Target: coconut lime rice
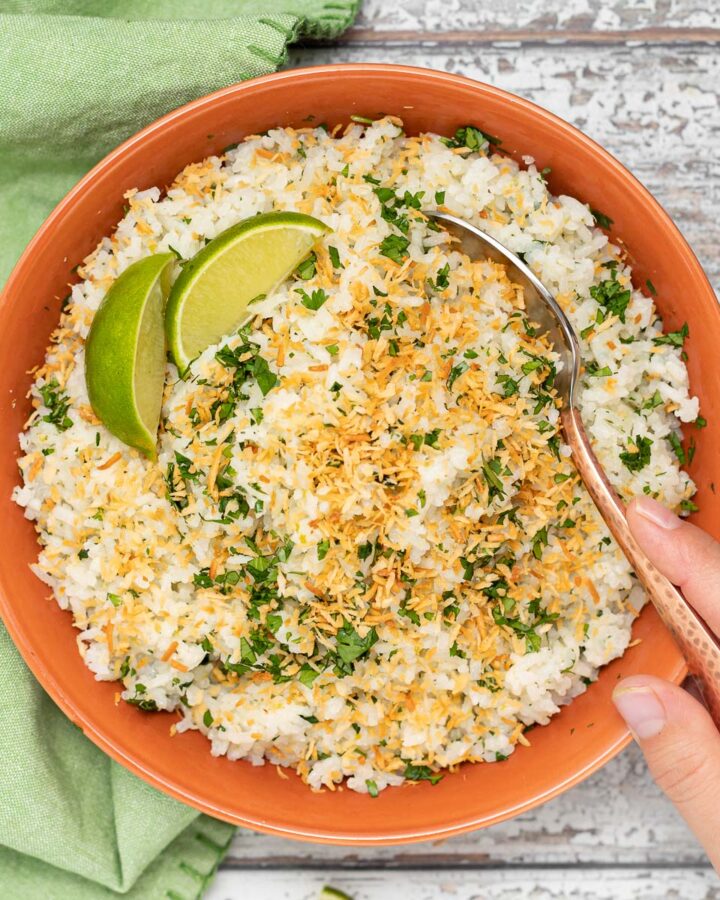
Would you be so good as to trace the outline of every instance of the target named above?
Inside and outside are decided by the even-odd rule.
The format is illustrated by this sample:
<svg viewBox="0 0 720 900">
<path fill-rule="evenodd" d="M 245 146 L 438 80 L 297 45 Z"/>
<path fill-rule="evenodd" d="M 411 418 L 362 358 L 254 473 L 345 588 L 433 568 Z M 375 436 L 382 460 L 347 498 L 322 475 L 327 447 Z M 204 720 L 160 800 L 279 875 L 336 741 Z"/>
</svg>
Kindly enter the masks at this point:
<svg viewBox="0 0 720 900">
<path fill-rule="evenodd" d="M 684 471 L 679 422 L 700 421 L 681 354 L 685 329 L 665 335 L 651 296 L 632 287 L 629 265 L 580 200 L 554 195 L 529 157 L 522 167 L 502 155 L 477 128 L 461 128 L 453 138 L 405 136 L 400 120 L 388 117 L 366 127 L 275 129 L 185 169 L 168 190 L 128 191 L 126 216 L 85 262 L 32 389 L 33 413 L 21 438 L 23 485 L 13 495 L 39 531 L 40 551 L 34 571 L 75 619 L 79 652 L 97 679 L 118 681 L 117 702 L 178 713 L 171 734 L 197 728 L 208 736 L 213 754 L 293 767 L 313 789 L 347 786 L 370 795 L 407 780 L 436 780 L 462 761 L 500 761 L 591 682 L 601 666 L 625 652 L 644 595 L 579 481 L 561 434 L 554 382 L 558 355 L 525 314 L 522 292 L 497 263 L 468 259 L 421 211 L 434 206 L 474 222 L 521 255 L 558 299 L 580 334 L 584 364 L 579 405 L 596 453 L 622 497 L 647 493 L 679 511 L 691 509 L 694 486 Z M 246 217 L 277 208 L 317 216 L 332 229 L 287 282 L 252 304 L 253 319 L 194 361 L 184 381 L 169 364 L 156 462 L 125 446 L 103 427 L 90 408 L 84 377 L 84 340 L 102 297 L 124 268 L 148 254 L 171 250 L 181 264 L 220 232 Z"/>
</svg>

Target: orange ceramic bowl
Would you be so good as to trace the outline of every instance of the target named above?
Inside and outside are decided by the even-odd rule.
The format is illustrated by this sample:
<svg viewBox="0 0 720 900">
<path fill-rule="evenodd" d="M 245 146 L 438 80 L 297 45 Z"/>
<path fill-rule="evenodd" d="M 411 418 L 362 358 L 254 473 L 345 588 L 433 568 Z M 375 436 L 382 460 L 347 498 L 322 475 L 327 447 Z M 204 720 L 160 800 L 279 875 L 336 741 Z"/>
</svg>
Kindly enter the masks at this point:
<svg viewBox="0 0 720 900">
<path fill-rule="evenodd" d="M 428 784 L 387 790 L 376 800 L 349 791 L 313 793 L 295 776 L 281 780 L 273 766 L 257 767 L 210 756 L 208 741 L 197 732 L 170 738 L 171 714 L 146 714 L 127 704 L 114 705 L 115 684 L 96 682 L 79 657 L 70 615 L 60 610 L 28 568 L 38 552 L 34 529 L 9 498 L 17 479 L 18 434 L 28 415 L 29 370 L 41 361 L 75 267 L 121 217 L 125 190 L 167 185 L 184 166 L 249 135 L 276 125 L 302 126 L 310 115 L 330 125 L 347 122 L 350 115 L 398 114 L 410 132 L 430 130 L 451 135 L 460 124 L 474 123 L 503 139 L 503 148 L 516 158 L 530 153 L 541 167 L 551 166 L 551 190 L 581 198 L 613 217 L 615 237 L 624 243 L 633 262 L 637 285 L 650 278 L 658 290 L 657 305 L 671 329 L 689 322 L 688 360 L 692 389 L 700 395 L 708 427 L 695 435 L 699 447 L 690 469 L 699 487 L 697 523 L 720 536 L 720 501 L 711 482 L 720 476 L 720 370 L 714 363 L 720 343 L 720 310 L 697 259 L 659 204 L 614 158 L 574 128 L 533 104 L 491 86 L 435 71 L 383 65 L 341 65 L 285 72 L 232 86 L 178 109 L 141 131 L 98 164 L 55 209 L 18 262 L 0 300 L 0 392 L 3 424 L 0 442 L 0 613 L 28 665 L 59 706 L 104 751 L 151 784 L 202 811 L 237 824 L 298 839 L 345 843 L 392 843 L 443 837 L 497 822 L 543 802 L 591 774 L 626 746 L 630 736 L 609 700 L 618 678 L 643 671 L 679 682 L 685 671 L 684 661 L 652 608 L 644 610 L 633 630 L 640 643 L 602 671 L 599 680 L 548 724 L 531 732 L 532 747 L 521 747 L 503 764 L 465 765 L 434 787 Z"/>
</svg>

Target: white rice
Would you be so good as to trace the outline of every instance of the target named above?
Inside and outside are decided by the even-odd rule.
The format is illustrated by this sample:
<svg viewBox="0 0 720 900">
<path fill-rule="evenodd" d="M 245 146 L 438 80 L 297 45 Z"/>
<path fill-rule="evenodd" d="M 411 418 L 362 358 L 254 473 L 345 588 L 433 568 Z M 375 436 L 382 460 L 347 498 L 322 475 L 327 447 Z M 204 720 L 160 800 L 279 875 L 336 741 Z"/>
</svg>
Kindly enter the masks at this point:
<svg viewBox="0 0 720 900">
<path fill-rule="evenodd" d="M 86 262 L 32 392 L 36 410 L 21 438 L 23 484 L 13 494 L 38 529 L 41 548 L 35 571 L 74 618 L 81 655 L 98 680 L 123 680 L 121 697 L 144 708 L 178 711 L 176 732 L 194 728 L 208 735 L 213 754 L 295 767 L 313 789 L 340 783 L 371 794 L 409 778 L 424 778 L 463 761 L 494 761 L 510 754 L 529 725 L 542 724 L 594 680 L 599 667 L 623 653 L 644 596 L 575 474 L 557 430 L 558 410 L 542 384 L 556 355 L 523 325 L 522 298 L 499 267 L 464 259 L 412 206 L 440 206 L 480 225 L 526 259 L 584 335 L 581 412 L 598 456 L 623 497 L 646 493 L 679 510 L 687 509 L 695 486 L 678 465 L 679 424 L 699 417 L 679 345 L 654 342 L 663 332 L 652 298 L 631 285 L 631 271 L 580 200 L 553 195 L 529 158 L 524 169 L 503 156 L 446 146 L 437 136 L 407 139 L 390 117 L 332 138 L 322 130 L 277 129 L 185 170 L 169 191 L 128 192 L 128 213 Z M 295 276 L 258 305 L 247 333 L 228 340 L 224 357 L 247 340 L 278 380 L 265 394 L 254 376 L 245 381 L 231 411 L 220 409 L 234 372 L 206 350 L 185 382 L 169 367 L 157 464 L 124 446 L 94 419 L 85 387 L 83 344 L 95 311 L 113 280 L 132 262 L 168 248 L 187 259 L 230 224 L 271 209 L 297 210 L 318 217 L 334 230 L 317 249 L 316 272 L 307 282 Z M 404 232 L 382 217 L 378 186 L 402 198 L 396 215 L 407 215 L 407 258 L 394 261 L 380 252 L 384 239 Z M 631 291 L 620 316 L 608 314 L 597 285 Z M 328 297 L 316 311 L 301 302 L 319 289 Z M 67 397 L 67 412 L 47 404 Z M 544 360 L 523 372 L 533 353 Z"/>
</svg>

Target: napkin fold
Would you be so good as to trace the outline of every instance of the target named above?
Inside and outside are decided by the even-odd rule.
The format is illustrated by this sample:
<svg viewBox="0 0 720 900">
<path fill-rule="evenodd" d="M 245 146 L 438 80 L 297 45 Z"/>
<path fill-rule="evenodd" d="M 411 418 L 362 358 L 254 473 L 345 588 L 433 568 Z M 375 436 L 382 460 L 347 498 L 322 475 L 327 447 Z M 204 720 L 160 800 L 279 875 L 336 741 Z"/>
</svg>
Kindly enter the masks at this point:
<svg viewBox="0 0 720 900">
<path fill-rule="evenodd" d="M 196 97 L 237 81 L 274 71 L 286 61 L 288 43 L 300 37 L 333 38 L 352 22 L 360 0 L 146 0 L 0 0 L 0 286 L 31 236 L 63 194 L 99 159 L 125 138 L 164 113 Z M 201 896 L 230 844 L 233 827 L 202 815 L 153 789 L 104 755 L 65 717 L 35 681 L 0 624 L 0 896 L 5 900 L 103 900 L 121 895 L 134 900 L 192 900 Z"/>
</svg>

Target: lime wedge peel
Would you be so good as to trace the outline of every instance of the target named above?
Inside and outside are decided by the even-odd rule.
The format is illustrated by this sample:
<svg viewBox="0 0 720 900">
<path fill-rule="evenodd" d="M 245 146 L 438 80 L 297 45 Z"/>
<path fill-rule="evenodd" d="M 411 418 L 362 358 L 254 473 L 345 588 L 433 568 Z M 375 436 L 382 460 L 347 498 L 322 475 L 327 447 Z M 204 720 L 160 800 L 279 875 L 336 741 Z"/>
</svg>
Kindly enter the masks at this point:
<svg viewBox="0 0 720 900">
<path fill-rule="evenodd" d="M 170 271 L 174 256 L 168 252 L 146 257 L 130 265 L 114 282 L 94 316 L 85 346 L 85 376 L 91 406 L 108 430 L 126 444 L 139 450 L 152 460 L 157 459 L 156 440 L 161 411 L 166 360 L 164 325 L 164 306 L 169 287 Z"/>
<path fill-rule="evenodd" d="M 170 292 L 165 313 L 165 326 L 172 357 L 181 375 L 185 375 L 192 360 L 208 347 L 239 328 L 248 317 L 248 303 L 261 294 L 269 294 L 290 275 L 319 239 L 332 230 L 318 219 L 295 212 L 271 212 L 246 219 L 227 229 L 209 243 L 184 265 Z"/>
</svg>

